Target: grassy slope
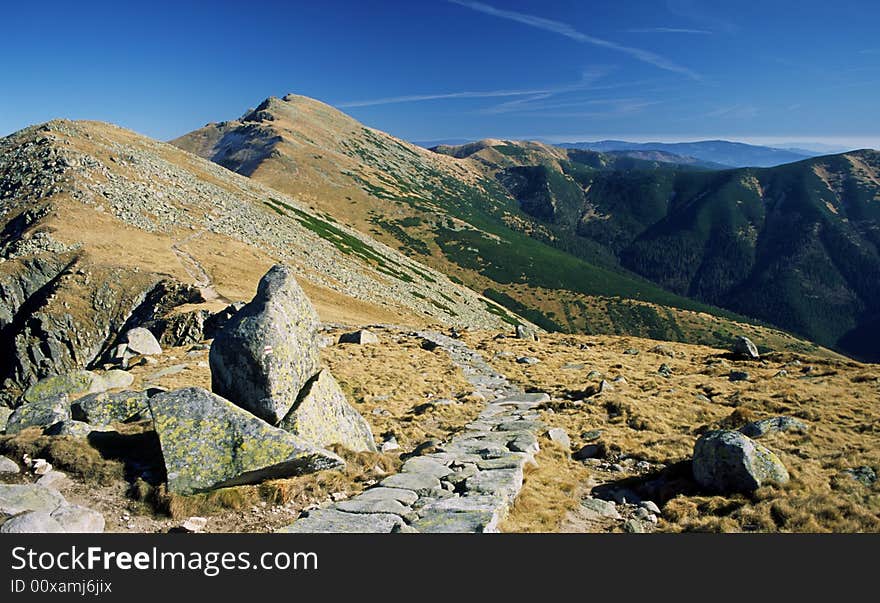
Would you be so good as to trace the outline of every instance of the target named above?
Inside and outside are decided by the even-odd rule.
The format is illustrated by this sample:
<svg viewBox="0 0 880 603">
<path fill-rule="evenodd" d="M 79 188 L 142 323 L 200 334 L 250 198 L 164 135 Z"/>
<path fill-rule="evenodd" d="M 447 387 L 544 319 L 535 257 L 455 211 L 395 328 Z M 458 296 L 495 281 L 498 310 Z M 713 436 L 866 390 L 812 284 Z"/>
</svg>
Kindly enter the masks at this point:
<svg viewBox="0 0 880 603">
<path fill-rule="evenodd" d="M 247 143 L 239 164 L 225 160 L 221 163 L 294 195 L 341 221 L 365 231 L 448 274 L 544 327 L 569 331 L 608 328 L 609 321 L 598 315 L 583 316 L 604 305 L 616 305 L 617 312 L 608 332 L 628 332 L 641 335 L 675 333 L 675 339 L 689 337 L 709 344 L 718 339 L 692 321 L 681 321 L 682 311 L 706 312 L 730 320 L 745 320 L 733 313 L 671 293 L 621 268 L 607 250 L 566 233 L 561 236 L 541 229 L 496 180 L 487 174 L 487 166 L 500 163 L 513 168 L 525 161 L 540 161 L 554 168 L 568 161 L 566 153 L 539 143 L 478 145 L 464 153 L 469 159 L 456 159 L 424 151 L 368 128 L 320 103 L 299 97 L 269 100 L 243 121 L 212 125 L 175 141 L 180 146 L 215 159 L 227 142 L 260 130 L 260 140 Z M 610 158 L 594 153 L 580 153 L 598 164 L 621 162 L 626 166 L 659 164 L 625 157 Z M 617 298 L 630 298 L 673 309 L 668 312 L 650 312 L 647 326 L 644 306 L 616 303 Z M 254 170 L 253 151 L 271 142 L 271 149 Z"/>
</svg>

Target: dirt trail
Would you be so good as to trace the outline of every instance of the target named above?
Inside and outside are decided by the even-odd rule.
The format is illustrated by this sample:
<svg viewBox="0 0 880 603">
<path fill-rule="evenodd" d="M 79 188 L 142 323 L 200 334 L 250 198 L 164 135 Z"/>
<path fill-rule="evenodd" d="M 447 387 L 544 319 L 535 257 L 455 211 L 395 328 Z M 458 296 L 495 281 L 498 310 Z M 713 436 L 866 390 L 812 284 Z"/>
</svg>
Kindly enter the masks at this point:
<svg viewBox="0 0 880 603">
<path fill-rule="evenodd" d="M 172 244 L 171 248 L 177 257 L 186 272 L 193 280 L 193 284 L 199 288 L 202 295 L 206 302 L 219 301 L 226 303 L 232 303 L 232 301 L 224 296 L 220 295 L 214 287 L 212 279 L 201 263 L 191 254 L 182 247 L 191 241 L 200 237 L 205 231 L 199 231 L 179 241 Z"/>
</svg>

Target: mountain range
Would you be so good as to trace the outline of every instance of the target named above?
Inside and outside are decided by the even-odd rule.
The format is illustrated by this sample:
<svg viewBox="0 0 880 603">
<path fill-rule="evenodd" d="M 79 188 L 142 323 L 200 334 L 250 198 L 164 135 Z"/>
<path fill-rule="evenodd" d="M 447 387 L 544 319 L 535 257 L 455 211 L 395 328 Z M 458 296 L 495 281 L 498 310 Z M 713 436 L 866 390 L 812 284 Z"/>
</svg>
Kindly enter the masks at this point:
<svg viewBox="0 0 880 603">
<path fill-rule="evenodd" d="M 429 151 L 363 125 L 335 109 L 304 96 L 271 97 L 239 119 L 210 124 L 171 143 L 287 193 L 437 269 L 545 328 L 581 332 L 629 333 L 675 340 L 697 334 L 710 344 L 724 332 L 693 324 L 693 315 L 772 325 L 863 358 L 875 358 L 870 342 L 878 324 L 877 295 L 877 152 L 863 151 L 804 160 L 800 155 L 772 153 L 776 160 L 795 157 L 800 162 L 767 169 L 709 169 L 703 162 L 669 162 L 669 156 L 591 151 L 536 142 L 486 140 L 455 146 L 442 144 Z M 752 152 L 750 145 L 705 143 L 719 153 L 710 160 L 732 161 L 730 149 Z M 673 146 L 678 157 L 696 157 L 695 147 Z"/>
<path fill-rule="evenodd" d="M 803 149 L 785 149 L 721 140 L 713 140 L 671 143 L 653 142 L 638 143 L 613 140 L 603 140 L 594 142 L 580 142 L 558 143 L 564 148 L 609 152 L 614 151 L 660 151 L 680 156 L 688 157 L 726 167 L 771 167 L 804 159 L 821 154 Z"/>
</svg>

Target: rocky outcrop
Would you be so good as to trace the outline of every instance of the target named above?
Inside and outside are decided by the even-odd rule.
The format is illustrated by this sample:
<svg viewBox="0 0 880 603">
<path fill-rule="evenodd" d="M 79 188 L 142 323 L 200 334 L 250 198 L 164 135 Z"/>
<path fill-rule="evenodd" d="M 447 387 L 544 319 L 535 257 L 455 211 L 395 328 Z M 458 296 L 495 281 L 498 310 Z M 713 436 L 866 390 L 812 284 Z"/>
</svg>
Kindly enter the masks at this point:
<svg viewBox="0 0 880 603">
<path fill-rule="evenodd" d="M 71 395 L 101 392 L 107 390 L 107 383 L 95 372 L 84 370 L 74 370 L 55 375 L 42 379 L 28 388 L 23 395 L 23 403 L 34 403 L 64 395 Z"/>
<path fill-rule="evenodd" d="M 255 483 L 266 479 L 287 477 L 340 466 L 344 464 L 341 458 L 306 441 L 287 431 L 274 427 L 225 399 L 200 388 L 187 388 L 158 394 L 149 399 L 149 405 L 165 462 L 169 492 L 180 494 L 190 494 L 220 487 Z"/>
<path fill-rule="evenodd" d="M 277 264 L 261 279 L 255 298 L 238 312 L 217 335 L 211 347 L 209 358 L 212 378 L 212 390 L 274 425 L 282 420 L 296 402 L 303 387 L 320 369 L 319 348 L 317 338 L 319 319 L 314 309 L 295 279 L 292 270 Z"/>
<path fill-rule="evenodd" d="M 278 426 L 320 447 L 339 445 L 353 451 L 376 451 L 376 447 L 370 427 L 366 421 L 348 402 L 339 385 L 327 369 L 323 370 L 305 386 L 296 404 Z"/>
<path fill-rule="evenodd" d="M 790 479 L 787 469 L 773 452 L 741 433 L 735 431 L 719 430 L 707 433 L 700 437 L 695 444 L 693 459 L 693 474 L 696 481 L 705 488 L 711 491 L 721 493 L 750 492 L 768 483 L 784 484 Z"/>
<path fill-rule="evenodd" d="M 158 279 L 149 273 L 92 265 L 82 256 L 68 256 L 61 266 L 48 260 L 31 259 L 5 263 L 0 278 L 7 293 L 0 345 L 0 402 L 13 406 L 21 393 L 42 378 L 89 367 L 96 361 L 153 289 Z M 51 267 L 59 270 L 48 281 L 46 271 Z"/>
</svg>

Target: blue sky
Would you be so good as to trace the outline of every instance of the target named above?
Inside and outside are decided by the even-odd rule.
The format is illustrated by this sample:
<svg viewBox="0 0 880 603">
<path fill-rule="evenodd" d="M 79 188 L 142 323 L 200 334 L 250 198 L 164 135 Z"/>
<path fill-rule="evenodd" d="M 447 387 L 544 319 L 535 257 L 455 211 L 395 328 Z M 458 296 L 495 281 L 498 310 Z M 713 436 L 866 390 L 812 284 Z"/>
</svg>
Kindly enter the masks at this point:
<svg viewBox="0 0 880 603">
<path fill-rule="evenodd" d="M 813 141 L 848 147 L 880 146 L 880 121 L 877 109 L 880 92 L 880 3 L 875 0 L 780 0 L 715 2 L 710 0 L 540 1 L 461 0 L 258 2 L 57 2 L 51 1 L 5 4 L 0 50 L 4 58 L 0 81 L 0 135 L 56 117 L 106 120 L 164 140 L 211 122 L 235 118 L 270 95 L 303 94 L 337 106 L 367 124 L 411 140 L 496 137 L 583 140 L 606 138 L 679 140 L 723 138 L 769 143 Z"/>
</svg>

